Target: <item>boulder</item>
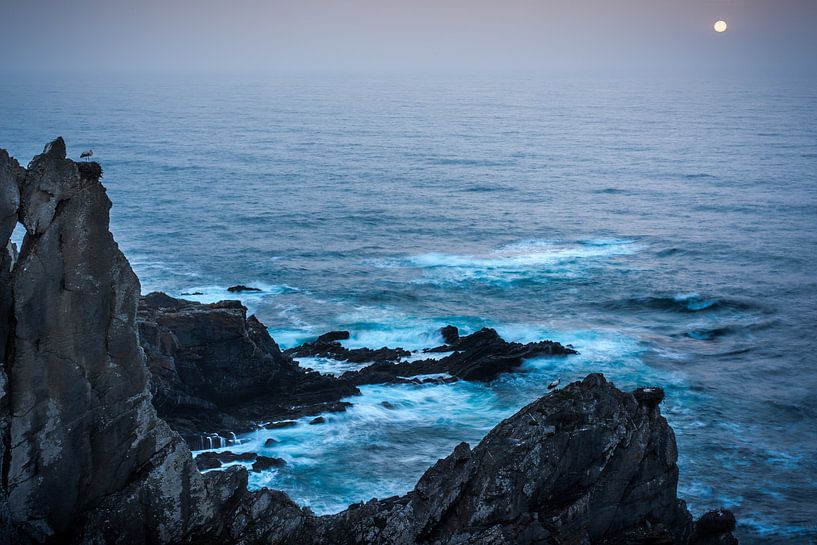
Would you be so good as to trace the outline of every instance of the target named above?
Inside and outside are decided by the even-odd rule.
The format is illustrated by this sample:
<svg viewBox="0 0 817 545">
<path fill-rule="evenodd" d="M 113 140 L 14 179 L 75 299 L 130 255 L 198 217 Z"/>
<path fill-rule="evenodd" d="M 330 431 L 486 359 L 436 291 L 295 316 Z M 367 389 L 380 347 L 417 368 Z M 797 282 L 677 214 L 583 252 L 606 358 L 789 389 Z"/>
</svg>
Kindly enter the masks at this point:
<svg viewBox="0 0 817 545">
<path fill-rule="evenodd" d="M 737 545 L 738 541 L 732 534 L 736 527 L 736 520 L 733 513 L 726 509 L 722 508 L 705 513 L 695 524 L 695 530 L 691 540 L 691 545 Z"/>
<path fill-rule="evenodd" d="M 270 457 L 262 456 L 258 456 L 256 460 L 252 465 L 252 470 L 256 472 L 262 471 L 274 468 L 278 468 L 282 467 L 286 465 L 286 461 L 281 458 Z"/>
<path fill-rule="evenodd" d="M 648 407 L 653 408 L 657 407 L 665 398 L 665 393 L 662 387 L 643 387 L 635 390 L 633 393 L 636 399 L 642 404 Z"/>
<path fill-rule="evenodd" d="M 457 327 L 452 325 L 446 325 L 440 329 L 440 333 L 444 341 L 448 345 L 452 345 L 456 344 L 459 340 L 459 331 Z"/>
</svg>

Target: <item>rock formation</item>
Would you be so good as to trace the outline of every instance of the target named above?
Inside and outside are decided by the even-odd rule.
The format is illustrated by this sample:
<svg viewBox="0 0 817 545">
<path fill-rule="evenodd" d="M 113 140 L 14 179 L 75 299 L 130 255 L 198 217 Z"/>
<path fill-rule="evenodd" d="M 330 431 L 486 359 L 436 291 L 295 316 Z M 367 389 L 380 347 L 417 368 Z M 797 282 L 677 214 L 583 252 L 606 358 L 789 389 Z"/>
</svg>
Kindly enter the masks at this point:
<svg viewBox="0 0 817 545">
<path fill-rule="evenodd" d="M 494 329 L 484 328 L 474 333 L 460 338 L 458 332 L 455 344 L 441 346 L 427 350 L 428 353 L 453 352 L 442 359 L 427 359 L 394 363 L 385 361 L 379 361 L 360 370 L 346 372 L 341 377 L 357 385 L 392 382 L 402 380 L 401 378 L 424 374 L 447 373 L 462 380 L 489 381 L 504 373 L 517 369 L 525 359 L 541 356 L 563 356 L 576 354 L 576 351 L 557 342 L 547 340 L 525 344 L 510 343 L 501 338 Z"/>
<path fill-rule="evenodd" d="M 247 309 L 238 301 L 224 301 L 212 304 L 203 304 L 173 298 L 162 293 L 151 293 L 139 301 L 138 323 L 141 344 L 145 352 L 152 379 L 153 401 L 158 413 L 195 448 L 205 448 L 203 433 L 217 434 L 221 438 L 255 429 L 264 420 L 296 417 L 346 409 L 339 399 L 360 393 L 351 383 L 302 369 L 288 356 L 283 354 L 264 326 L 254 316 L 246 317 Z"/>
<path fill-rule="evenodd" d="M 27 230 L 19 258 L 11 269 L 0 269 L 0 327 L 4 349 L 0 378 L 0 543 L 125 544 L 213 543 L 232 544 L 400 544 L 691 543 L 728 543 L 730 525 L 700 521 L 696 530 L 682 502 L 676 499 L 677 468 L 674 436 L 655 403 L 642 403 L 596 374 L 542 398 L 499 425 L 473 450 L 463 443 L 429 470 L 406 496 L 358 504 L 337 515 L 319 517 L 293 503 L 282 491 L 247 491 L 247 470 L 234 467 L 201 475 L 183 439 L 158 417 L 151 400 L 147 362 L 138 340 L 137 312 L 140 284 L 108 231 L 108 201 L 98 164 L 67 161 L 64 141 L 57 139 L 24 170 L 0 151 L 0 248 L 7 248 L 9 227 L 19 220 Z M 284 360 L 275 362 L 275 348 L 232 302 L 213 306 L 175 305 L 155 295 L 143 308 L 155 321 L 142 329 L 152 333 L 158 355 L 175 358 L 166 378 L 171 384 L 188 364 L 224 373 L 223 360 L 203 362 L 212 355 L 226 356 L 236 340 L 237 349 L 264 352 L 250 364 L 280 375 Z M 197 351 L 198 360 L 179 347 L 193 347 L 177 331 L 201 335 L 199 319 L 208 312 L 224 320 L 237 335 Z M 183 394 L 211 403 L 235 400 L 234 394 L 195 380 Z M 175 340 L 162 332 L 164 313 L 186 326 L 174 330 Z M 239 373 L 230 387 L 241 388 L 246 378 Z M 12 265 L 5 253 L 1 263 Z"/>
<path fill-rule="evenodd" d="M 146 370 L 135 323 L 139 283 L 108 230 L 109 201 L 99 179 L 101 171 L 95 163 L 78 165 L 67 159 L 64 142 L 60 138 L 47 146 L 22 175 L 16 175 L 20 198 L 17 213 L 27 232 L 21 253 L 3 293 L 13 292 L 12 309 L 4 321 L 7 383 L 3 403 L 8 409 L 3 456 L 3 491 L 12 524 L 3 525 L 3 539 L 15 542 L 44 542 L 48 540 L 113 542 L 115 533 L 127 532 L 146 541 L 167 542 L 183 538 L 210 509 L 204 484 L 183 441 L 157 417 L 151 403 Z M 14 194 L 8 169 L 4 168 L 2 195 Z M 201 513 L 190 510 L 191 502 L 202 506 Z"/>
<path fill-rule="evenodd" d="M 386 347 L 376 349 L 364 348 L 350 349 L 343 346 L 339 341 L 349 339 L 350 335 L 349 331 L 333 331 L 319 336 L 316 340 L 285 351 L 293 357 L 312 357 L 316 356 L 357 363 L 392 361 L 396 361 L 403 357 L 411 356 L 410 352 L 399 347 L 394 349 Z"/>
</svg>

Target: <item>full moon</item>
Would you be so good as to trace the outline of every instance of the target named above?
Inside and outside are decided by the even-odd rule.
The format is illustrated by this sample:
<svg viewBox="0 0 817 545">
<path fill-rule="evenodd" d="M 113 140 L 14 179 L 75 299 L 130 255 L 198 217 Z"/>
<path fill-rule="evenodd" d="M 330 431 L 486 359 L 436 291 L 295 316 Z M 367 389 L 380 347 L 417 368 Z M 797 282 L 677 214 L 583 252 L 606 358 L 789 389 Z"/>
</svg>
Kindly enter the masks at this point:
<svg viewBox="0 0 817 545">
<path fill-rule="evenodd" d="M 719 33 L 725 32 L 727 29 L 727 24 L 724 20 L 719 20 L 714 23 L 714 30 Z"/>
</svg>

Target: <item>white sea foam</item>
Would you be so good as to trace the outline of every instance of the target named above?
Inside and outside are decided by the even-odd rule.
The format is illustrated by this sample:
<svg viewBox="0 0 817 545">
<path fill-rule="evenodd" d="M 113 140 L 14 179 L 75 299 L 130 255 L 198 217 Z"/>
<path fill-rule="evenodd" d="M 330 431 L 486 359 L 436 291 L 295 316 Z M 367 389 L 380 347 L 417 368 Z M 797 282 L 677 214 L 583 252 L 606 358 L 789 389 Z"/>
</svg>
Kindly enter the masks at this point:
<svg viewBox="0 0 817 545">
<path fill-rule="evenodd" d="M 569 243 L 554 241 L 529 240 L 508 245 L 482 255 L 465 255 L 441 253 L 425 253 L 401 259 L 377 263 L 383 267 L 400 267 L 421 269 L 424 277 L 418 281 L 422 283 L 452 283 L 469 282 L 504 283 L 522 280 L 545 281 L 550 278 L 574 278 L 584 275 L 586 266 L 600 260 L 633 254 L 643 249 L 643 245 L 635 240 L 625 239 L 603 239 Z"/>
</svg>

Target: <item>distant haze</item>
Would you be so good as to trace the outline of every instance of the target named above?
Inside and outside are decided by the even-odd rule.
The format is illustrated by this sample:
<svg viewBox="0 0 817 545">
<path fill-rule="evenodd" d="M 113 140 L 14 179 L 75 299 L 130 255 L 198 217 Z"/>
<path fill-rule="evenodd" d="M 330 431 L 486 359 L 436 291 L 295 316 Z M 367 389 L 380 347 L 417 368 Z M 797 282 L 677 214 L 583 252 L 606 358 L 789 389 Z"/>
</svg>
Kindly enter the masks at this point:
<svg viewBox="0 0 817 545">
<path fill-rule="evenodd" d="M 41 0 L 4 0 L 0 14 L 0 69 L 16 71 L 165 71 L 194 72 L 304 70 L 555 70 L 575 72 L 659 71 L 676 72 L 785 72 L 813 75 L 817 70 L 817 2 L 813 0 L 309 0 L 298 1 L 254 0 L 145 0 L 140 2 L 117 0 L 81 0 L 61 2 Z M 729 31 L 719 35 L 711 27 L 718 18 L 728 21 Z"/>
</svg>

